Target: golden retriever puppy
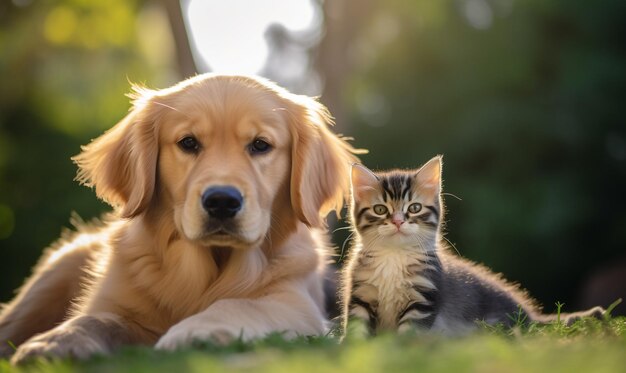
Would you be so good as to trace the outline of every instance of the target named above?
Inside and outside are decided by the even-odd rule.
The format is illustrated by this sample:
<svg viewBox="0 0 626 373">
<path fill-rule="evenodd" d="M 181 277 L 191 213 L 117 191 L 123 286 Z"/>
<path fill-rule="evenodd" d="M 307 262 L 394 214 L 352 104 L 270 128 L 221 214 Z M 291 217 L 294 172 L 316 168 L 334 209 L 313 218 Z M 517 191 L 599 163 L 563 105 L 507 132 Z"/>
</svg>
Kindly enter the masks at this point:
<svg viewBox="0 0 626 373">
<path fill-rule="evenodd" d="M 86 358 L 94 354 L 107 353 L 121 345 L 143 344 L 169 350 L 190 344 L 194 340 L 213 340 L 222 344 L 239 337 L 249 340 L 282 331 L 286 337 L 323 334 L 326 330 L 322 283 L 326 261 L 324 236 L 320 234 L 327 212 L 341 208 L 348 189 L 347 173 L 357 151 L 327 128 L 331 119 L 325 107 L 310 98 L 290 93 L 265 80 L 239 76 L 224 76 L 207 74 L 190 79 L 170 88 L 158 91 L 135 88 L 133 110 L 113 128 L 83 148 L 83 152 L 74 158 L 79 168 L 77 180 L 96 189 L 96 195 L 113 206 L 115 211 L 99 226 L 81 228 L 47 252 L 17 296 L 0 314 L 0 353 L 11 354 L 6 341 L 19 346 L 12 359 L 15 364 L 35 356 Z"/>
</svg>

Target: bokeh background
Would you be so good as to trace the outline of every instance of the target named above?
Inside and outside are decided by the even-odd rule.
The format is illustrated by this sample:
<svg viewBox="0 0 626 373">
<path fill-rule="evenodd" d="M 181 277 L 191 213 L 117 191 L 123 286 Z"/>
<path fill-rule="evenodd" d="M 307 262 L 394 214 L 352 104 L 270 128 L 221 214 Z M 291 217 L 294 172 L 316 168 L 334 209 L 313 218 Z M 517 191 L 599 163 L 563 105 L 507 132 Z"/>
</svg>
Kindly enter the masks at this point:
<svg viewBox="0 0 626 373">
<path fill-rule="evenodd" d="M 88 220 L 109 209 L 89 190 L 72 181 L 76 170 L 70 159 L 81 147 L 123 117 L 128 109 L 129 82 L 138 82 L 161 89 L 200 71 L 256 73 L 270 78 L 298 93 L 320 96 L 336 117 L 337 131 L 355 138 L 354 145 L 371 150 L 362 159 L 370 168 L 416 167 L 436 154 L 444 154 L 445 191 L 461 198 L 447 197 L 448 238 L 462 255 L 483 263 L 524 286 L 551 312 L 558 300 L 569 310 L 600 304 L 606 306 L 626 294 L 626 60 L 626 3 L 622 0 L 585 1 L 581 0 L 283 0 L 159 0 L 5 0 L 0 3 L 0 277 L 0 302 L 9 300 L 41 253 L 69 225 L 72 212 Z M 334 238 L 340 248 L 347 237 L 339 231 Z M 623 303 L 616 312 L 625 314 Z"/>
</svg>

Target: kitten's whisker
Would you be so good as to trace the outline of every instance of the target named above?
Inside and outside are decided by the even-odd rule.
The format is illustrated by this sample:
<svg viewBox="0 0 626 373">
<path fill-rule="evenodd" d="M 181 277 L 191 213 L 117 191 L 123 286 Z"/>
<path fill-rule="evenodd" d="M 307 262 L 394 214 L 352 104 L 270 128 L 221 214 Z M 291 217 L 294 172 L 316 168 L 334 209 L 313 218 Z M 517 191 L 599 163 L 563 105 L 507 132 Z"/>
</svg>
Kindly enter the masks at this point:
<svg viewBox="0 0 626 373">
<path fill-rule="evenodd" d="M 450 196 L 457 199 L 457 200 L 461 201 L 463 200 L 459 197 L 451 193 L 445 192 L 441 193 L 442 196 Z"/>
<path fill-rule="evenodd" d="M 450 244 L 454 249 L 456 253 L 460 256 L 462 255 L 460 253 L 454 244 L 443 235 L 441 237 L 449 243 L 447 244 Z"/>
<path fill-rule="evenodd" d="M 339 262 L 343 261 L 344 257 L 346 243 L 353 237 L 354 233 L 355 232 L 351 232 L 344 241 L 342 245 L 340 255 L 338 261 Z"/>
<path fill-rule="evenodd" d="M 425 238 L 418 234 L 416 238 L 419 244 L 419 247 L 424 251 L 428 251 L 428 247 L 426 245 Z"/>
<path fill-rule="evenodd" d="M 338 231 L 343 230 L 347 230 L 352 229 L 352 227 L 348 225 L 348 226 L 336 228 L 336 229 L 332 231 L 333 234 L 337 232 Z"/>
</svg>

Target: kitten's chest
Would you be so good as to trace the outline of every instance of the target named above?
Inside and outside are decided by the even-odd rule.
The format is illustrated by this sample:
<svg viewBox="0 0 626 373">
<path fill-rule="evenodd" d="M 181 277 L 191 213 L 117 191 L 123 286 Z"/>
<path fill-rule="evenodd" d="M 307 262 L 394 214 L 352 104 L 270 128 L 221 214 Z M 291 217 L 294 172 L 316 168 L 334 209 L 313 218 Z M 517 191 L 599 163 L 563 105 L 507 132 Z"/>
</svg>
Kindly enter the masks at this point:
<svg viewBox="0 0 626 373">
<path fill-rule="evenodd" d="M 393 329 L 397 326 L 398 316 L 409 304 L 421 297 L 415 288 L 416 281 L 421 281 L 419 274 L 424 267 L 424 256 L 417 253 L 395 248 L 378 248 L 374 252 L 362 253 L 354 272 L 354 282 L 361 284 L 355 291 L 357 295 L 374 307 L 377 313 L 379 327 L 386 329 Z"/>
</svg>

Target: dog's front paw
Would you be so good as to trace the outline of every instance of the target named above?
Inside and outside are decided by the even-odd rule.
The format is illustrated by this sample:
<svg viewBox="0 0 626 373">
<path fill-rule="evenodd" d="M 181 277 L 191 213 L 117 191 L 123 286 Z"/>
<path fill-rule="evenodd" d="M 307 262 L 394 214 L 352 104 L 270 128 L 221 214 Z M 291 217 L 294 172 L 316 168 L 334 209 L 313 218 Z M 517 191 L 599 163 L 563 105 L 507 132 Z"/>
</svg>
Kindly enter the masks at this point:
<svg viewBox="0 0 626 373">
<path fill-rule="evenodd" d="M 11 359 L 11 363 L 16 365 L 21 364 L 36 358 L 68 358 L 85 359 L 95 354 L 103 354 L 108 352 L 105 346 L 90 336 L 80 331 L 70 328 L 57 328 L 45 333 L 37 335 L 20 345 Z"/>
<path fill-rule="evenodd" d="M 220 325 L 209 323 L 203 324 L 199 324 L 190 319 L 185 320 L 170 328 L 166 334 L 161 337 L 155 346 L 155 349 L 172 351 L 192 345 L 195 342 L 205 341 L 214 343 L 218 345 L 227 345 L 237 339 L 241 333 L 235 328 L 224 325 Z"/>
</svg>

